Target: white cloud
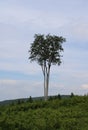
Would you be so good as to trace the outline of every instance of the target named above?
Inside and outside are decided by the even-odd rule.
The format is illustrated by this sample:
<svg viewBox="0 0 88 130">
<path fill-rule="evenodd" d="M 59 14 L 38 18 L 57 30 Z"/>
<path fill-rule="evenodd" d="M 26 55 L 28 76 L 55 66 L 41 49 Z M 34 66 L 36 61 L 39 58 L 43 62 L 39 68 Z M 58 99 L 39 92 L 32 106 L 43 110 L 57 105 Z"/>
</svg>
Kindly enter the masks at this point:
<svg viewBox="0 0 88 130">
<path fill-rule="evenodd" d="M 88 41 L 88 29 L 87 31 L 88 25 L 88 18 L 77 18 L 79 19 L 75 18 L 77 19 L 74 18 L 72 19 L 70 19 L 68 23 L 64 26 L 63 27 L 62 31 L 64 31 L 67 35 L 69 40 L 71 37 L 71 40 L 76 40 L 78 42 L 79 40 L 79 43 L 76 44 L 82 44 L 83 42 L 83 45 L 85 41 Z"/>
<path fill-rule="evenodd" d="M 0 100 L 14 99 L 21 98 L 26 98 L 30 96 L 36 97 L 37 96 L 43 96 L 43 86 L 41 82 L 38 82 L 34 81 L 34 82 L 26 80 L 10 80 L 4 79 L 6 80 L 0 80 Z"/>
<path fill-rule="evenodd" d="M 34 80 L 35 81 L 28 80 L 30 81 L 26 80 L 11 80 L 3 79 L 5 80 L 0 80 L 0 100 L 14 99 L 21 98 L 26 98 L 30 96 L 34 97 L 39 96 L 43 96 L 44 94 L 43 81 L 39 81 L 38 79 L 38 81 Z M 58 82 L 52 81 L 50 81 L 49 90 L 49 95 L 65 94 L 71 94 L 72 91 L 75 94 L 85 94 L 87 89 L 88 89 L 88 84 L 83 84 L 80 88 L 80 85 L 73 84 L 71 85 L 70 80 L 68 84 L 67 82 L 69 81 L 67 81 L 64 83 L 63 79 L 61 83 L 59 79 Z"/>
<path fill-rule="evenodd" d="M 79 39 L 86 40 L 88 41 L 88 28 L 87 30 L 88 26 L 88 20 L 83 22 L 81 21 L 77 22 L 79 23 L 74 24 L 72 31 L 73 29 L 73 32 L 72 32 L 75 37 Z"/>
<path fill-rule="evenodd" d="M 37 16 L 37 11 L 31 10 L 30 8 L 28 9 L 22 7 L 17 5 L 13 6 L 15 5 L 8 6 L 10 5 L 7 5 L 0 8 L 1 12 L 0 10 L 1 14 L 0 12 L 0 19 L 1 17 L 0 22 L 4 23 L 15 24 L 18 22 L 18 23 L 22 23 L 29 20 L 35 19 Z"/>
<path fill-rule="evenodd" d="M 87 91 L 88 87 L 88 84 L 84 84 L 80 87 L 83 89 L 86 89 Z"/>
<path fill-rule="evenodd" d="M 6 6 L 2 8 L 2 6 L 0 9 L 2 13 L 0 13 L 0 22 L 6 24 L 15 25 L 15 27 L 18 26 L 18 27 L 20 26 L 22 27 L 27 25 L 28 26 L 30 27 L 28 28 L 36 28 L 36 30 L 39 29 L 37 30 L 41 30 L 42 27 L 43 31 L 45 29 L 55 29 L 62 26 L 68 22 L 68 18 L 67 20 L 66 18 L 63 14 L 58 12 L 54 13 L 50 11 L 46 12 L 45 10 L 39 10 L 33 7 L 32 8 L 30 4 L 29 7 L 25 8 L 27 7 L 24 7 L 16 5 L 10 5 L 12 6 L 6 5 Z"/>
<path fill-rule="evenodd" d="M 9 86 L 16 85 L 16 80 L 12 80 L 2 79 L 4 80 L 0 80 L 0 86 L 3 85 L 1 86 L 6 86 L 7 84 L 7 86 L 11 85 Z"/>
</svg>

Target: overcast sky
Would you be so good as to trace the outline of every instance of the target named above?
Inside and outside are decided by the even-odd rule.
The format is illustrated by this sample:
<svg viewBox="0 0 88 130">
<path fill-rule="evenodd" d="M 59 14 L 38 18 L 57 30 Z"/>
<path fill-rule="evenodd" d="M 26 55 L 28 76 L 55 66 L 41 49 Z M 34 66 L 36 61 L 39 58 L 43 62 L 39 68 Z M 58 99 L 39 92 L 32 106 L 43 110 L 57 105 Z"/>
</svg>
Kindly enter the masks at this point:
<svg viewBox="0 0 88 130">
<path fill-rule="evenodd" d="M 22 98 L 32 96 L 32 97 L 39 96 L 43 96 L 43 76 L 41 68 L 36 62 L 32 63 L 28 60 L 28 55 L 29 57 L 28 51 L 30 48 L 30 43 L 32 43 L 34 39 L 34 34 L 49 34 L 49 33 L 53 35 L 62 36 L 66 38 L 66 42 L 63 44 L 64 50 L 63 54 L 62 63 L 59 67 L 57 66 L 52 66 L 51 71 L 49 91 L 49 95 L 65 94 L 69 94 L 72 92 L 79 95 L 83 95 L 88 93 L 88 0 L 0 0 L 0 100 L 5 100 L 9 99 Z"/>
</svg>

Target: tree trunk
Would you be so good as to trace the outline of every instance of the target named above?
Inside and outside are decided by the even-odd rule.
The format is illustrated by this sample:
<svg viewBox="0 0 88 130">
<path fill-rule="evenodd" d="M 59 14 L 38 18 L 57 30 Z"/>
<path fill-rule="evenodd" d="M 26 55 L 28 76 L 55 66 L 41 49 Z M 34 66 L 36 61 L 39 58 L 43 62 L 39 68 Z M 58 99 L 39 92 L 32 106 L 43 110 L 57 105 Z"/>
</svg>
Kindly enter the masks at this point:
<svg viewBox="0 0 88 130">
<path fill-rule="evenodd" d="M 47 66 L 45 77 L 46 75 L 45 80 L 45 100 L 49 99 L 48 98 L 48 95 L 49 83 L 50 69 L 50 65 L 48 65 L 48 68 Z"/>
<path fill-rule="evenodd" d="M 44 74 L 44 98 L 46 94 L 46 78 Z"/>
<path fill-rule="evenodd" d="M 46 65 L 46 61 L 45 60 L 43 66 L 42 64 L 42 69 L 44 77 L 44 97 L 46 101 L 48 99 L 48 95 L 49 81 L 50 69 L 50 65 L 48 65 L 50 64 Z"/>
</svg>

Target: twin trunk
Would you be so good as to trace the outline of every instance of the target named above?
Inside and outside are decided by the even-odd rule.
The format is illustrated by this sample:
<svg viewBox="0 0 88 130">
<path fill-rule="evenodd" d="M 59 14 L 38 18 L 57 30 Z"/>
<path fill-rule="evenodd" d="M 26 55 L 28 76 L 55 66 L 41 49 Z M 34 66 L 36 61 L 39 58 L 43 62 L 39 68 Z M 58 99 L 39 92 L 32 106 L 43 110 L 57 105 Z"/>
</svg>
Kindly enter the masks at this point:
<svg viewBox="0 0 88 130">
<path fill-rule="evenodd" d="M 48 63 L 46 66 L 46 61 L 42 67 L 44 78 L 44 97 L 46 101 L 48 98 L 48 94 L 49 82 L 50 70 L 50 66 L 52 66 Z"/>
</svg>

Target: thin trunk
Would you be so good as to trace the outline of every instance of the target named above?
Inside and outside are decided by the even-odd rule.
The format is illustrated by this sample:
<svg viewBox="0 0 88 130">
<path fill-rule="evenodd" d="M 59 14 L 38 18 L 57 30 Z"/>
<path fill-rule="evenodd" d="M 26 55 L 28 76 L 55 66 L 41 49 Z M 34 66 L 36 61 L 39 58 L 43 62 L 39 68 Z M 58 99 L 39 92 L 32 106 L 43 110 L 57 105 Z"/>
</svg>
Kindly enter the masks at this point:
<svg viewBox="0 0 88 130">
<path fill-rule="evenodd" d="M 46 61 L 44 61 L 44 97 L 46 97 Z"/>
<path fill-rule="evenodd" d="M 47 66 L 45 61 L 45 96 L 44 94 L 45 100 L 47 100 Z"/>
<path fill-rule="evenodd" d="M 45 92 L 46 92 L 45 96 L 45 100 L 49 99 L 48 98 L 48 95 L 49 83 L 50 69 L 50 65 L 48 65 L 46 69 L 46 83 L 45 90 L 46 88 Z"/>
<path fill-rule="evenodd" d="M 44 71 L 43 69 L 44 73 L 44 98 L 45 96 L 45 64 L 44 67 Z"/>
<path fill-rule="evenodd" d="M 43 62 L 45 63 L 41 66 L 42 68 L 43 73 L 44 77 L 44 97 L 46 101 L 48 99 L 48 95 L 49 81 L 50 71 L 50 67 L 51 65 L 50 64 L 46 65 L 46 61 Z"/>
</svg>

